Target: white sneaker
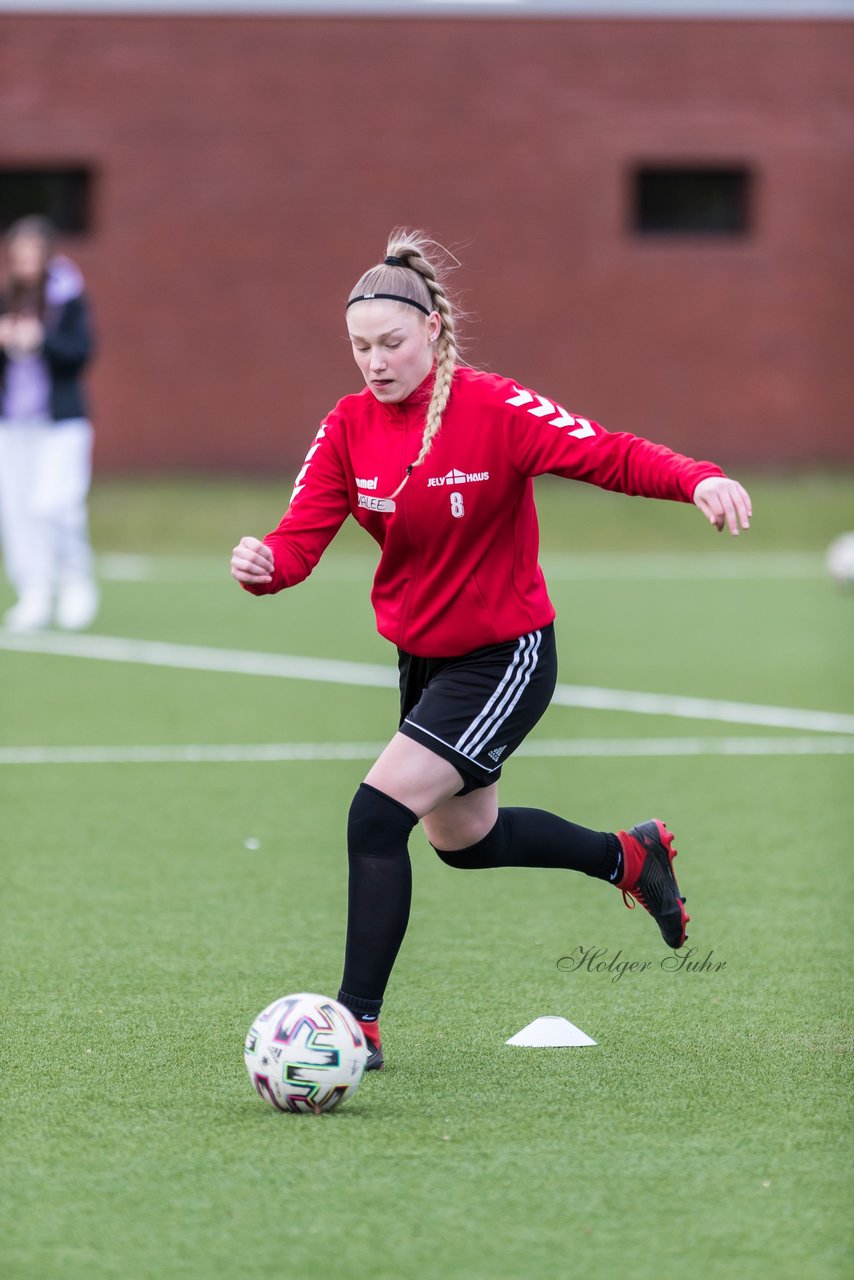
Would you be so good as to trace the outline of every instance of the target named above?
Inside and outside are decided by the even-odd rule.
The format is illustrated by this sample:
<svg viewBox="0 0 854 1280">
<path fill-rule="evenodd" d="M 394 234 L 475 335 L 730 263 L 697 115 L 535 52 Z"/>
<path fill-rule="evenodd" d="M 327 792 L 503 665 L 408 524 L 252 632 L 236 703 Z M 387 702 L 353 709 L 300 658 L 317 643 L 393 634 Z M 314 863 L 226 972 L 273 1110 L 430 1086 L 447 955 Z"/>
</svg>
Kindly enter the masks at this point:
<svg viewBox="0 0 854 1280">
<path fill-rule="evenodd" d="M 41 591 L 30 591 L 24 593 L 13 607 L 7 611 L 3 618 L 3 625 L 7 630 L 19 633 L 39 631 L 49 626 L 51 619 L 51 594 Z"/>
<path fill-rule="evenodd" d="M 59 627 L 66 630 L 81 630 L 90 626 L 96 616 L 99 604 L 99 592 L 94 582 L 87 578 L 61 584 L 56 609 L 56 622 Z"/>
</svg>

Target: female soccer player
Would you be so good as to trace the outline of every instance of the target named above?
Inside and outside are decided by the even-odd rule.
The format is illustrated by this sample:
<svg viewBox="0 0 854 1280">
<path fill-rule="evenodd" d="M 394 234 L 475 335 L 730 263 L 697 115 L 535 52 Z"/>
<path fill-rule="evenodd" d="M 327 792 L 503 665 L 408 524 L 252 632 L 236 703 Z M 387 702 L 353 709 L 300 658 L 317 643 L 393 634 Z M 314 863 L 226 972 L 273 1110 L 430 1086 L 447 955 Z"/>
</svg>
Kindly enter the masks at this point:
<svg viewBox="0 0 854 1280">
<path fill-rule="evenodd" d="M 390 237 L 384 262 L 367 270 L 352 290 L 345 308 L 350 342 L 366 388 L 341 400 L 323 422 L 300 471 L 280 526 L 262 541 L 244 536 L 233 550 L 232 576 L 256 596 L 276 592 L 305 580 L 349 513 L 383 549 L 371 592 L 379 632 L 398 647 L 401 697 L 400 727 L 355 793 L 348 820 L 349 890 L 345 962 L 339 998 L 359 1019 L 370 1045 L 369 1070 L 384 1065 L 378 1020 L 385 989 L 408 923 L 412 887 L 407 838 L 419 820 L 439 857 L 451 867 L 467 869 L 507 866 L 568 868 L 609 882 L 652 914 L 668 947 L 682 947 L 688 918 L 672 867 L 673 836 L 658 819 L 616 833 L 591 831 L 544 810 L 498 807 L 500 769 L 545 712 L 556 684 L 554 613 L 540 567 L 532 477 L 548 472 L 629 494 L 694 503 L 717 529 L 748 529 L 751 512 L 749 494 L 711 462 L 699 462 L 627 433 L 613 433 L 507 378 L 459 364 L 455 318 L 428 240 L 402 231 Z"/>
</svg>

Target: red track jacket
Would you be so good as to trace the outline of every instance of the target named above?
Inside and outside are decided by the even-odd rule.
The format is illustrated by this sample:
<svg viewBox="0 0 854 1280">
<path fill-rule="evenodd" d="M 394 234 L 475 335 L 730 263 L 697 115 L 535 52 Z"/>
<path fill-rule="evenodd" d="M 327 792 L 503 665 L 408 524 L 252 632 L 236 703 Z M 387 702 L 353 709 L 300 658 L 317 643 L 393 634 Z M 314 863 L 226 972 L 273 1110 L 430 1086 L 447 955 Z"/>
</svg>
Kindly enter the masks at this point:
<svg viewBox="0 0 854 1280">
<path fill-rule="evenodd" d="M 323 422 L 297 478 L 289 506 L 279 526 L 263 540 L 274 551 L 275 571 L 271 584 L 246 588 L 256 594 L 269 594 L 297 584 L 309 575 L 349 513 L 383 548 L 371 595 L 380 634 L 404 650 L 421 657 L 448 657 L 514 638 L 550 623 L 555 615 L 538 562 L 539 533 L 531 477 L 548 472 L 628 494 L 690 502 L 701 479 L 724 474 L 714 463 L 698 462 L 628 433 L 614 433 L 501 376 L 458 367 L 441 426 L 426 461 L 416 469 L 389 511 L 386 502 L 419 452 L 433 375 L 406 400 L 396 405 L 382 404 L 368 388 L 342 399 Z"/>
</svg>

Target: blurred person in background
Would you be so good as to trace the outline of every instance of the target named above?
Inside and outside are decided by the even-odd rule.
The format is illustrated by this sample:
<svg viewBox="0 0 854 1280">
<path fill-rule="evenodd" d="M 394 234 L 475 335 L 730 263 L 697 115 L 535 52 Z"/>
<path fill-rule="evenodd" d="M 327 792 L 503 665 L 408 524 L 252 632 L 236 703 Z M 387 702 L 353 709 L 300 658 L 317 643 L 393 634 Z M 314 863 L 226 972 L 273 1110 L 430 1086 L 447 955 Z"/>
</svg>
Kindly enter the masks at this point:
<svg viewBox="0 0 854 1280">
<path fill-rule="evenodd" d="M 49 220 L 33 215 L 14 222 L 5 235 L 5 268 L 0 293 L 0 534 L 6 573 L 19 599 L 2 619 L 6 628 L 21 632 L 43 629 L 54 621 L 62 628 L 76 630 L 90 625 L 97 611 L 98 597 L 88 533 L 87 500 L 91 476 L 92 433 L 80 380 L 92 351 L 92 338 L 82 273 L 71 260 L 55 253 L 55 231 Z"/>
</svg>

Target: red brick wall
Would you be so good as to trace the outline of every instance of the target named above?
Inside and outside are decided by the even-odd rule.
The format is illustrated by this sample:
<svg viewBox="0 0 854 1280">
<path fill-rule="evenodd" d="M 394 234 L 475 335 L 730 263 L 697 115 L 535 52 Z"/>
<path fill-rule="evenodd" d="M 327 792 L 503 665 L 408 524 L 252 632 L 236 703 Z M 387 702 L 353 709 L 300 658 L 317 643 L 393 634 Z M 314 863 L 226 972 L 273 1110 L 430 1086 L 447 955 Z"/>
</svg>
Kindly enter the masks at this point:
<svg viewBox="0 0 854 1280">
<path fill-rule="evenodd" d="M 95 232 L 68 247 L 86 271 L 97 310 L 102 352 L 91 377 L 102 469 L 279 469 L 300 459 L 326 407 L 360 384 L 343 336 L 343 299 L 359 273 L 381 254 L 392 224 L 420 225 L 460 250 L 471 360 L 516 377 L 584 414 L 729 465 L 854 461 L 852 418 L 854 164 L 854 24 L 843 22 L 551 21 L 6 16 L 0 19 L 0 163 L 88 160 L 98 171 Z M 636 160 L 746 161 L 758 172 L 756 232 L 744 241 L 649 243 L 627 231 L 627 173 Z"/>
</svg>

